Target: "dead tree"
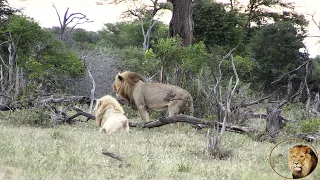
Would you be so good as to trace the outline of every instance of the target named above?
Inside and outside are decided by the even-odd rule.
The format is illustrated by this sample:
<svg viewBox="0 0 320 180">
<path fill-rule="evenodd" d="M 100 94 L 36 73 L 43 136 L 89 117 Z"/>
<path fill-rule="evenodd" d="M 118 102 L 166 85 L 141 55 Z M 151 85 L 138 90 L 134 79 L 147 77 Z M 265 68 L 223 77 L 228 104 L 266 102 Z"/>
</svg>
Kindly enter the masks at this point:
<svg viewBox="0 0 320 180">
<path fill-rule="evenodd" d="M 221 143 L 222 138 L 226 129 L 226 126 L 227 122 L 231 120 L 233 116 L 231 111 L 233 95 L 238 85 L 239 81 L 238 75 L 236 69 L 233 58 L 232 53 L 236 48 L 234 48 L 225 56 L 223 58 L 220 62 L 218 66 L 218 74 L 215 78 L 215 82 L 213 90 L 213 94 L 214 102 L 217 108 L 217 116 L 218 122 L 222 123 L 222 128 L 221 126 L 220 132 L 218 126 L 216 129 L 212 128 L 209 129 L 207 133 L 207 141 L 206 145 L 205 150 L 206 153 L 216 155 L 220 153 Z M 222 78 L 222 72 L 221 67 L 223 63 L 227 58 L 231 58 L 230 59 L 232 66 L 232 67 L 236 80 L 237 81 L 233 82 L 233 76 L 229 78 L 229 83 L 227 89 L 227 94 L 223 96 L 223 88 L 221 84 Z"/>
<path fill-rule="evenodd" d="M 8 100 L 12 100 L 17 96 L 19 95 L 21 89 L 20 88 L 22 80 L 21 74 L 19 72 L 19 67 L 17 67 L 17 51 L 20 38 L 21 34 L 15 39 L 12 34 L 11 32 L 5 34 L 7 35 L 8 41 L 3 42 L 0 46 L 4 44 L 8 44 L 8 59 L 7 64 L 4 59 L 0 54 L 0 59 L 2 64 L 0 67 L 0 94 L 2 94 L 0 97 L 0 104 L 4 104 L 8 103 Z"/>
<path fill-rule="evenodd" d="M 94 22 L 91 20 L 89 20 L 85 14 L 77 12 L 78 13 L 72 13 L 68 15 L 69 7 L 67 9 L 64 14 L 64 16 L 62 20 L 59 13 L 57 9 L 53 3 L 53 7 L 54 7 L 59 20 L 60 26 L 60 39 L 65 41 L 67 36 L 67 34 L 71 33 L 72 31 L 77 25 L 87 23 Z M 71 26 L 71 23 L 75 23 L 69 28 L 68 27 L 70 24 Z"/>
<path fill-rule="evenodd" d="M 276 138 L 281 130 L 282 126 L 282 122 L 280 117 L 281 109 L 277 108 L 267 108 L 266 126 L 266 130 L 271 138 Z"/>
<path fill-rule="evenodd" d="M 90 95 L 91 100 L 90 102 L 89 113 L 92 113 L 94 103 L 95 95 L 96 84 L 93 76 L 91 72 L 89 66 L 90 68 L 90 64 L 88 65 L 85 65 L 87 70 L 88 75 L 92 83 L 92 88 L 90 92 L 91 92 L 90 94 L 91 96 Z M 84 55 L 82 55 L 82 60 L 83 60 L 85 64 L 87 63 L 86 60 L 86 56 Z"/>
</svg>

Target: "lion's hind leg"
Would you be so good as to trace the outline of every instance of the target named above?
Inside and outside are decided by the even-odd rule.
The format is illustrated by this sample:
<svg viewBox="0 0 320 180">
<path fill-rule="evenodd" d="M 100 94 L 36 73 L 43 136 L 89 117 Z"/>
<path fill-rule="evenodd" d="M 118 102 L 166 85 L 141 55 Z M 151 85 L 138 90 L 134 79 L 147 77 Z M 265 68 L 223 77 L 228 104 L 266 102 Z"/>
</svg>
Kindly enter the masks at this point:
<svg viewBox="0 0 320 180">
<path fill-rule="evenodd" d="M 186 105 L 186 101 L 182 100 L 174 100 L 172 101 L 171 101 L 168 107 L 169 117 L 175 116 L 180 114 L 183 113 L 183 110 Z"/>
</svg>

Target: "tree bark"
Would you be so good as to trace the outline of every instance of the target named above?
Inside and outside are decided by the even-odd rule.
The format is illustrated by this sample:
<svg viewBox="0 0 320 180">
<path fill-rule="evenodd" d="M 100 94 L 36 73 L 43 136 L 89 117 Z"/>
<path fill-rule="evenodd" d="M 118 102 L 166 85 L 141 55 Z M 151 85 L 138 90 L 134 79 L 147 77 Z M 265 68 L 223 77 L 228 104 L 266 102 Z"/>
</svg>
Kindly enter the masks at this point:
<svg viewBox="0 0 320 180">
<path fill-rule="evenodd" d="M 272 138 L 276 138 L 282 127 L 282 119 L 280 115 L 281 111 L 281 109 L 277 108 L 268 108 L 267 111 L 267 115 L 266 130 L 270 137 Z"/>
<path fill-rule="evenodd" d="M 193 3 L 192 5 L 192 0 L 168 0 L 172 3 L 173 7 L 173 12 L 171 20 L 169 26 L 169 36 L 171 37 L 180 36 L 181 39 L 184 46 L 188 46 L 191 45 L 193 36 L 193 26 L 192 13 L 192 9 Z"/>
<path fill-rule="evenodd" d="M 187 123 L 193 125 L 198 128 L 202 128 L 216 126 L 219 128 L 223 128 L 223 123 L 211 121 L 203 121 L 200 119 L 192 116 L 184 115 L 177 115 L 179 116 L 167 117 L 163 117 L 158 120 L 156 120 L 148 122 L 141 124 L 139 124 L 131 122 L 129 125 L 132 127 L 150 128 L 154 128 L 158 127 L 172 123 L 182 122 Z M 233 125 L 229 124 L 225 124 L 225 130 L 239 133 L 244 134 L 251 132 L 255 131 L 254 130 L 244 126 Z"/>
<path fill-rule="evenodd" d="M 13 79 L 14 67 L 16 59 L 17 48 L 15 44 L 14 40 L 11 33 L 9 33 L 9 43 L 10 41 L 8 49 L 9 55 L 9 74 L 8 78 L 9 84 L 8 86 L 10 87 L 13 83 Z"/>
</svg>

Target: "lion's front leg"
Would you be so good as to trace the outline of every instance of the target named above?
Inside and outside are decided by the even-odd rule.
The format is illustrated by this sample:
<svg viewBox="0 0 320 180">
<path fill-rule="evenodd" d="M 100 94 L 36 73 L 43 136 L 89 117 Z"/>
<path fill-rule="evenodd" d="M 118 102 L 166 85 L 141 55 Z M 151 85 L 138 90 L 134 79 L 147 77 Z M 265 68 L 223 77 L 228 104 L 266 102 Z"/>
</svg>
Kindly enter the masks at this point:
<svg viewBox="0 0 320 180">
<path fill-rule="evenodd" d="M 138 106 L 138 110 L 142 120 L 145 122 L 148 122 L 149 120 L 149 114 L 145 106 Z"/>
</svg>

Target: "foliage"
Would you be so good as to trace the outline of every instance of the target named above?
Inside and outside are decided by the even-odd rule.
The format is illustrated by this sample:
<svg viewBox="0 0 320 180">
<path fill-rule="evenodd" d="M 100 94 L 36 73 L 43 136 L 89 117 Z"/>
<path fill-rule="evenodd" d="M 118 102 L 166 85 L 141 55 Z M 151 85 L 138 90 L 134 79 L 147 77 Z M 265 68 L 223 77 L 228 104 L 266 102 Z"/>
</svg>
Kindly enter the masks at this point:
<svg viewBox="0 0 320 180">
<path fill-rule="evenodd" d="M 303 103 L 299 102 L 297 103 L 288 103 L 283 106 L 282 107 L 282 114 L 289 119 L 292 119 L 298 121 L 298 122 L 304 120 L 308 118 L 308 113 L 304 110 L 305 106 Z"/>
<path fill-rule="evenodd" d="M 294 11 L 294 7 L 293 2 L 289 2 L 282 0 L 250 0 L 245 9 L 246 14 L 245 15 L 247 20 L 246 27 L 246 32 L 247 38 L 251 38 L 251 37 L 256 29 L 257 28 L 273 23 L 281 22 L 286 21 L 290 22 L 296 26 L 302 34 L 306 33 L 306 29 L 308 22 L 303 15 L 299 14 Z M 255 26 L 252 25 L 255 24 Z"/>
<path fill-rule="evenodd" d="M 79 43 L 86 43 L 93 44 L 97 44 L 97 43 L 99 40 L 98 34 L 96 32 L 86 31 L 85 29 L 77 28 L 78 29 L 74 29 L 71 33 L 72 39 L 73 40 Z"/>
<path fill-rule="evenodd" d="M 159 66 L 163 66 L 167 71 L 172 71 L 176 66 L 180 66 L 182 70 L 190 73 L 195 75 L 200 72 L 201 68 L 207 65 L 209 61 L 210 56 L 205 49 L 205 45 L 201 42 L 192 45 L 187 47 L 183 47 L 179 38 L 170 38 L 166 39 L 160 39 L 158 43 L 153 46 L 153 51 L 149 51 L 149 53 L 154 52 L 154 56 L 157 60 Z"/>
<path fill-rule="evenodd" d="M 49 127 L 52 125 L 51 120 L 51 119 L 48 112 L 47 111 L 43 111 L 43 109 L 33 108 L 29 108 L 31 109 L 26 109 L 15 111 L 6 115 L 6 119 L 5 123 L 10 124 L 12 124 L 18 126 L 26 126 L 45 127 Z"/>
<path fill-rule="evenodd" d="M 197 42 L 202 41 L 206 44 L 212 47 L 216 45 L 221 46 L 225 46 L 228 48 L 235 48 L 238 44 L 243 42 L 243 23 L 237 11 L 226 11 L 226 5 L 219 3 L 213 2 L 209 0 L 204 0 L 202 1 L 198 1 L 194 7 L 193 13 L 194 27 L 194 36 Z M 238 49 L 239 53 L 242 50 Z"/>
<path fill-rule="evenodd" d="M 25 73 L 27 73 L 29 82 L 34 81 L 41 84 L 46 88 L 49 89 L 58 87 L 56 81 L 60 77 L 67 75 L 72 77 L 81 76 L 84 72 L 84 68 L 80 60 L 75 53 L 62 42 L 58 40 L 49 32 L 41 28 L 38 23 L 27 17 L 23 16 L 12 15 L 9 20 L 5 28 L 6 33 L 11 33 L 16 44 L 18 57 L 16 61 L 18 67 L 22 67 Z M 7 46 L 3 46 L 2 52 L 5 56 L 7 61 L 8 53 L 6 50 Z M 5 38 L 6 34 L 2 34 L 2 38 Z"/>
<path fill-rule="evenodd" d="M 132 46 L 137 47 L 142 47 L 143 41 L 143 34 L 141 28 L 141 23 L 137 21 L 138 22 L 118 22 L 114 24 L 112 23 L 107 23 L 103 29 L 98 32 L 100 41 L 99 44 L 118 48 L 127 48 Z M 157 42 L 157 38 L 165 37 L 167 33 L 167 26 L 159 22 L 157 22 L 157 23 L 153 28 L 153 30 L 151 34 L 151 42 Z M 144 22 L 144 27 L 147 27 L 147 22 Z"/>
<path fill-rule="evenodd" d="M 300 125 L 298 123 L 288 122 L 284 127 L 285 132 L 289 135 L 295 135 L 299 133 L 301 133 Z"/>
<path fill-rule="evenodd" d="M 298 34 L 297 30 L 291 22 L 279 22 L 272 24 L 268 25 L 261 28 L 250 41 L 250 46 L 252 53 L 252 57 L 257 61 L 259 65 L 257 69 L 257 76 L 262 80 L 269 83 L 276 77 L 283 73 L 287 72 L 293 69 L 299 65 L 301 61 L 303 54 L 299 52 L 299 49 L 304 47 L 303 42 L 303 37 L 299 34 Z"/>
<path fill-rule="evenodd" d="M 312 62 L 311 75 L 311 79 L 310 77 L 311 81 L 312 81 L 316 84 L 319 84 L 320 82 L 320 56 L 316 56 L 313 60 Z"/>
<path fill-rule="evenodd" d="M 121 55 L 120 70 L 122 71 L 127 70 L 139 72 L 141 73 L 148 72 L 152 71 L 154 67 L 152 63 L 149 64 L 149 61 L 145 61 L 146 57 L 145 56 L 145 52 L 141 49 L 143 48 L 130 47 L 128 48 L 122 49 L 120 53 Z"/>
<path fill-rule="evenodd" d="M 310 120 L 306 120 L 302 121 L 301 126 L 301 131 L 304 133 L 310 132 L 319 131 L 320 127 L 320 118 L 318 117 L 316 118 L 314 118 Z"/>
</svg>

